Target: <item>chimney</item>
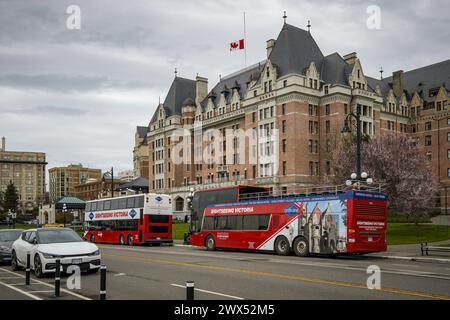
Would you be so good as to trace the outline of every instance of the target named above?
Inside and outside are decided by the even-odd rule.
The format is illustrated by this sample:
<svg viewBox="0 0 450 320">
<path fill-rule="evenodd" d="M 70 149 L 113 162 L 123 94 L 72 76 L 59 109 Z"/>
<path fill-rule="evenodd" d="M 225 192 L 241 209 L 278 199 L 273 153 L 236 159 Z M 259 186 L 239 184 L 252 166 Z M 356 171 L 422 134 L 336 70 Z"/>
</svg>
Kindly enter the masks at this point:
<svg viewBox="0 0 450 320">
<path fill-rule="evenodd" d="M 204 77 L 201 77 L 197 75 L 196 80 L 196 103 L 200 103 L 206 97 L 208 93 L 208 79 Z"/>
<path fill-rule="evenodd" d="M 267 57 L 268 59 L 275 45 L 276 41 L 277 40 L 271 39 L 269 40 L 267 40 Z"/>
<path fill-rule="evenodd" d="M 393 72 L 393 90 L 394 94 L 396 97 L 400 97 L 403 93 L 404 85 L 404 71 L 402 70 L 398 70 L 400 71 Z"/>
<path fill-rule="evenodd" d="M 351 52 L 353 53 L 348 54 L 343 57 L 346 63 L 350 65 L 355 63 L 355 62 L 357 58 L 357 53 L 355 52 Z"/>
<path fill-rule="evenodd" d="M 2 138 L 2 142 L 0 151 L 6 151 L 6 140 L 4 136 Z"/>
</svg>

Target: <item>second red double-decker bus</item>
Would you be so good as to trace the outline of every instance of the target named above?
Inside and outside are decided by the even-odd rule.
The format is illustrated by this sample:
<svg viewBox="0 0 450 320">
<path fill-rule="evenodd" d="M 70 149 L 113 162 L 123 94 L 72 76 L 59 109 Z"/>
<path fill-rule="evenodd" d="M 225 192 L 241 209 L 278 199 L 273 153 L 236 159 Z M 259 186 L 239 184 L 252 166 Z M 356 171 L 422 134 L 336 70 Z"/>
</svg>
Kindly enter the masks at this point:
<svg viewBox="0 0 450 320">
<path fill-rule="evenodd" d="M 85 215 L 86 231 L 83 237 L 91 242 L 135 245 L 136 244 L 152 244 L 173 243 L 172 236 L 172 208 L 170 196 L 161 194 L 140 194 L 137 195 L 90 201 L 86 203 Z"/>
<path fill-rule="evenodd" d="M 361 191 L 356 190 L 332 194 L 328 193 L 320 195 L 298 195 L 278 197 L 264 197 L 257 199 L 242 199 L 236 203 L 214 204 L 207 206 L 201 218 L 202 223 L 197 231 L 191 230 L 191 244 L 197 246 L 204 246 L 210 250 L 220 248 L 273 251 L 281 255 L 288 255 L 292 251 L 299 256 L 306 256 L 310 254 L 337 254 L 378 252 L 387 250 L 386 239 L 386 225 L 387 203 L 386 195 L 377 192 Z"/>
</svg>

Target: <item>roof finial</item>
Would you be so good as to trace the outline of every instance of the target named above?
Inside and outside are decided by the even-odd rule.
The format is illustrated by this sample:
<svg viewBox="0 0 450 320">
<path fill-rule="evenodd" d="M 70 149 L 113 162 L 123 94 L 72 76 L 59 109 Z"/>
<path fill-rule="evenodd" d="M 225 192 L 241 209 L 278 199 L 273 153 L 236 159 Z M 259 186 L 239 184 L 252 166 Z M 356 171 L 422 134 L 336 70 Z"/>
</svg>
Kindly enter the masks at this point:
<svg viewBox="0 0 450 320">
<path fill-rule="evenodd" d="M 381 68 L 379 72 L 380 72 L 380 79 L 383 80 L 383 73 L 384 71 L 382 67 Z"/>
<path fill-rule="evenodd" d="M 284 11 L 283 20 L 284 18 L 284 24 L 286 24 L 287 14 L 286 16 L 286 11 Z"/>
<path fill-rule="evenodd" d="M 307 29 L 308 27 L 308 32 L 310 32 L 311 26 L 310 20 L 308 20 Z"/>
<path fill-rule="evenodd" d="M 221 74 L 219 74 L 219 81 L 223 80 L 222 79 Z"/>
<path fill-rule="evenodd" d="M 178 73 L 176 66 L 174 71 L 175 77 L 177 77 L 177 73 Z"/>
</svg>

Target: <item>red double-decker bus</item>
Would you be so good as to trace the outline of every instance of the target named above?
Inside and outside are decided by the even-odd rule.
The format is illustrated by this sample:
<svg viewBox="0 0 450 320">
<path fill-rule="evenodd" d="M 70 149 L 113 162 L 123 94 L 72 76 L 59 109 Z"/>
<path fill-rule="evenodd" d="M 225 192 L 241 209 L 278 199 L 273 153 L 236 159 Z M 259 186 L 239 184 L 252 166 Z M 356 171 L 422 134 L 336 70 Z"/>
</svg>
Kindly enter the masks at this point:
<svg viewBox="0 0 450 320">
<path fill-rule="evenodd" d="M 84 238 L 92 242 L 128 245 L 141 244 L 161 244 L 165 243 L 172 244 L 172 208 L 170 196 L 159 194 L 141 194 L 137 195 L 90 201 L 86 203 L 85 216 L 86 230 L 84 234 Z"/>
<path fill-rule="evenodd" d="M 387 249 L 386 234 L 387 198 L 385 194 L 377 192 L 351 190 L 353 191 L 307 195 L 297 195 L 276 197 L 266 196 L 252 199 L 248 197 L 242 197 L 233 203 L 213 204 L 208 205 L 199 219 L 201 223 L 196 231 L 193 227 L 191 233 L 191 244 L 213 250 L 221 248 L 270 251 L 274 251 L 281 255 L 289 255 L 292 251 L 299 256 L 306 256 L 312 254 L 326 254 L 335 255 L 339 254 L 379 252 Z M 215 190 L 220 198 L 221 190 Z M 195 194 L 192 202 L 195 207 Z M 239 189 L 234 190 L 239 193 Z"/>
</svg>

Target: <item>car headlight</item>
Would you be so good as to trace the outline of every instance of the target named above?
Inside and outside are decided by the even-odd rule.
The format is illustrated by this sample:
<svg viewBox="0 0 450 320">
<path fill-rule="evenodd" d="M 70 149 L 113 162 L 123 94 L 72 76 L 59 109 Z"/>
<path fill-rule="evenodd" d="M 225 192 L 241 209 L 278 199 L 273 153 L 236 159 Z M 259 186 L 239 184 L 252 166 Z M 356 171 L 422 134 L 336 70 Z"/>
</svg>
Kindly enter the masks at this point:
<svg viewBox="0 0 450 320">
<path fill-rule="evenodd" d="M 95 256 L 100 255 L 100 250 L 97 250 L 89 254 L 89 256 Z"/>
<path fill-rule="evenodd" d="M 49 259 L 55 259 L 59 257 L 58 255 L 49 254 L 49 253 L 40 252 L 43 256 L 44 258 Z"/>
</svg>

